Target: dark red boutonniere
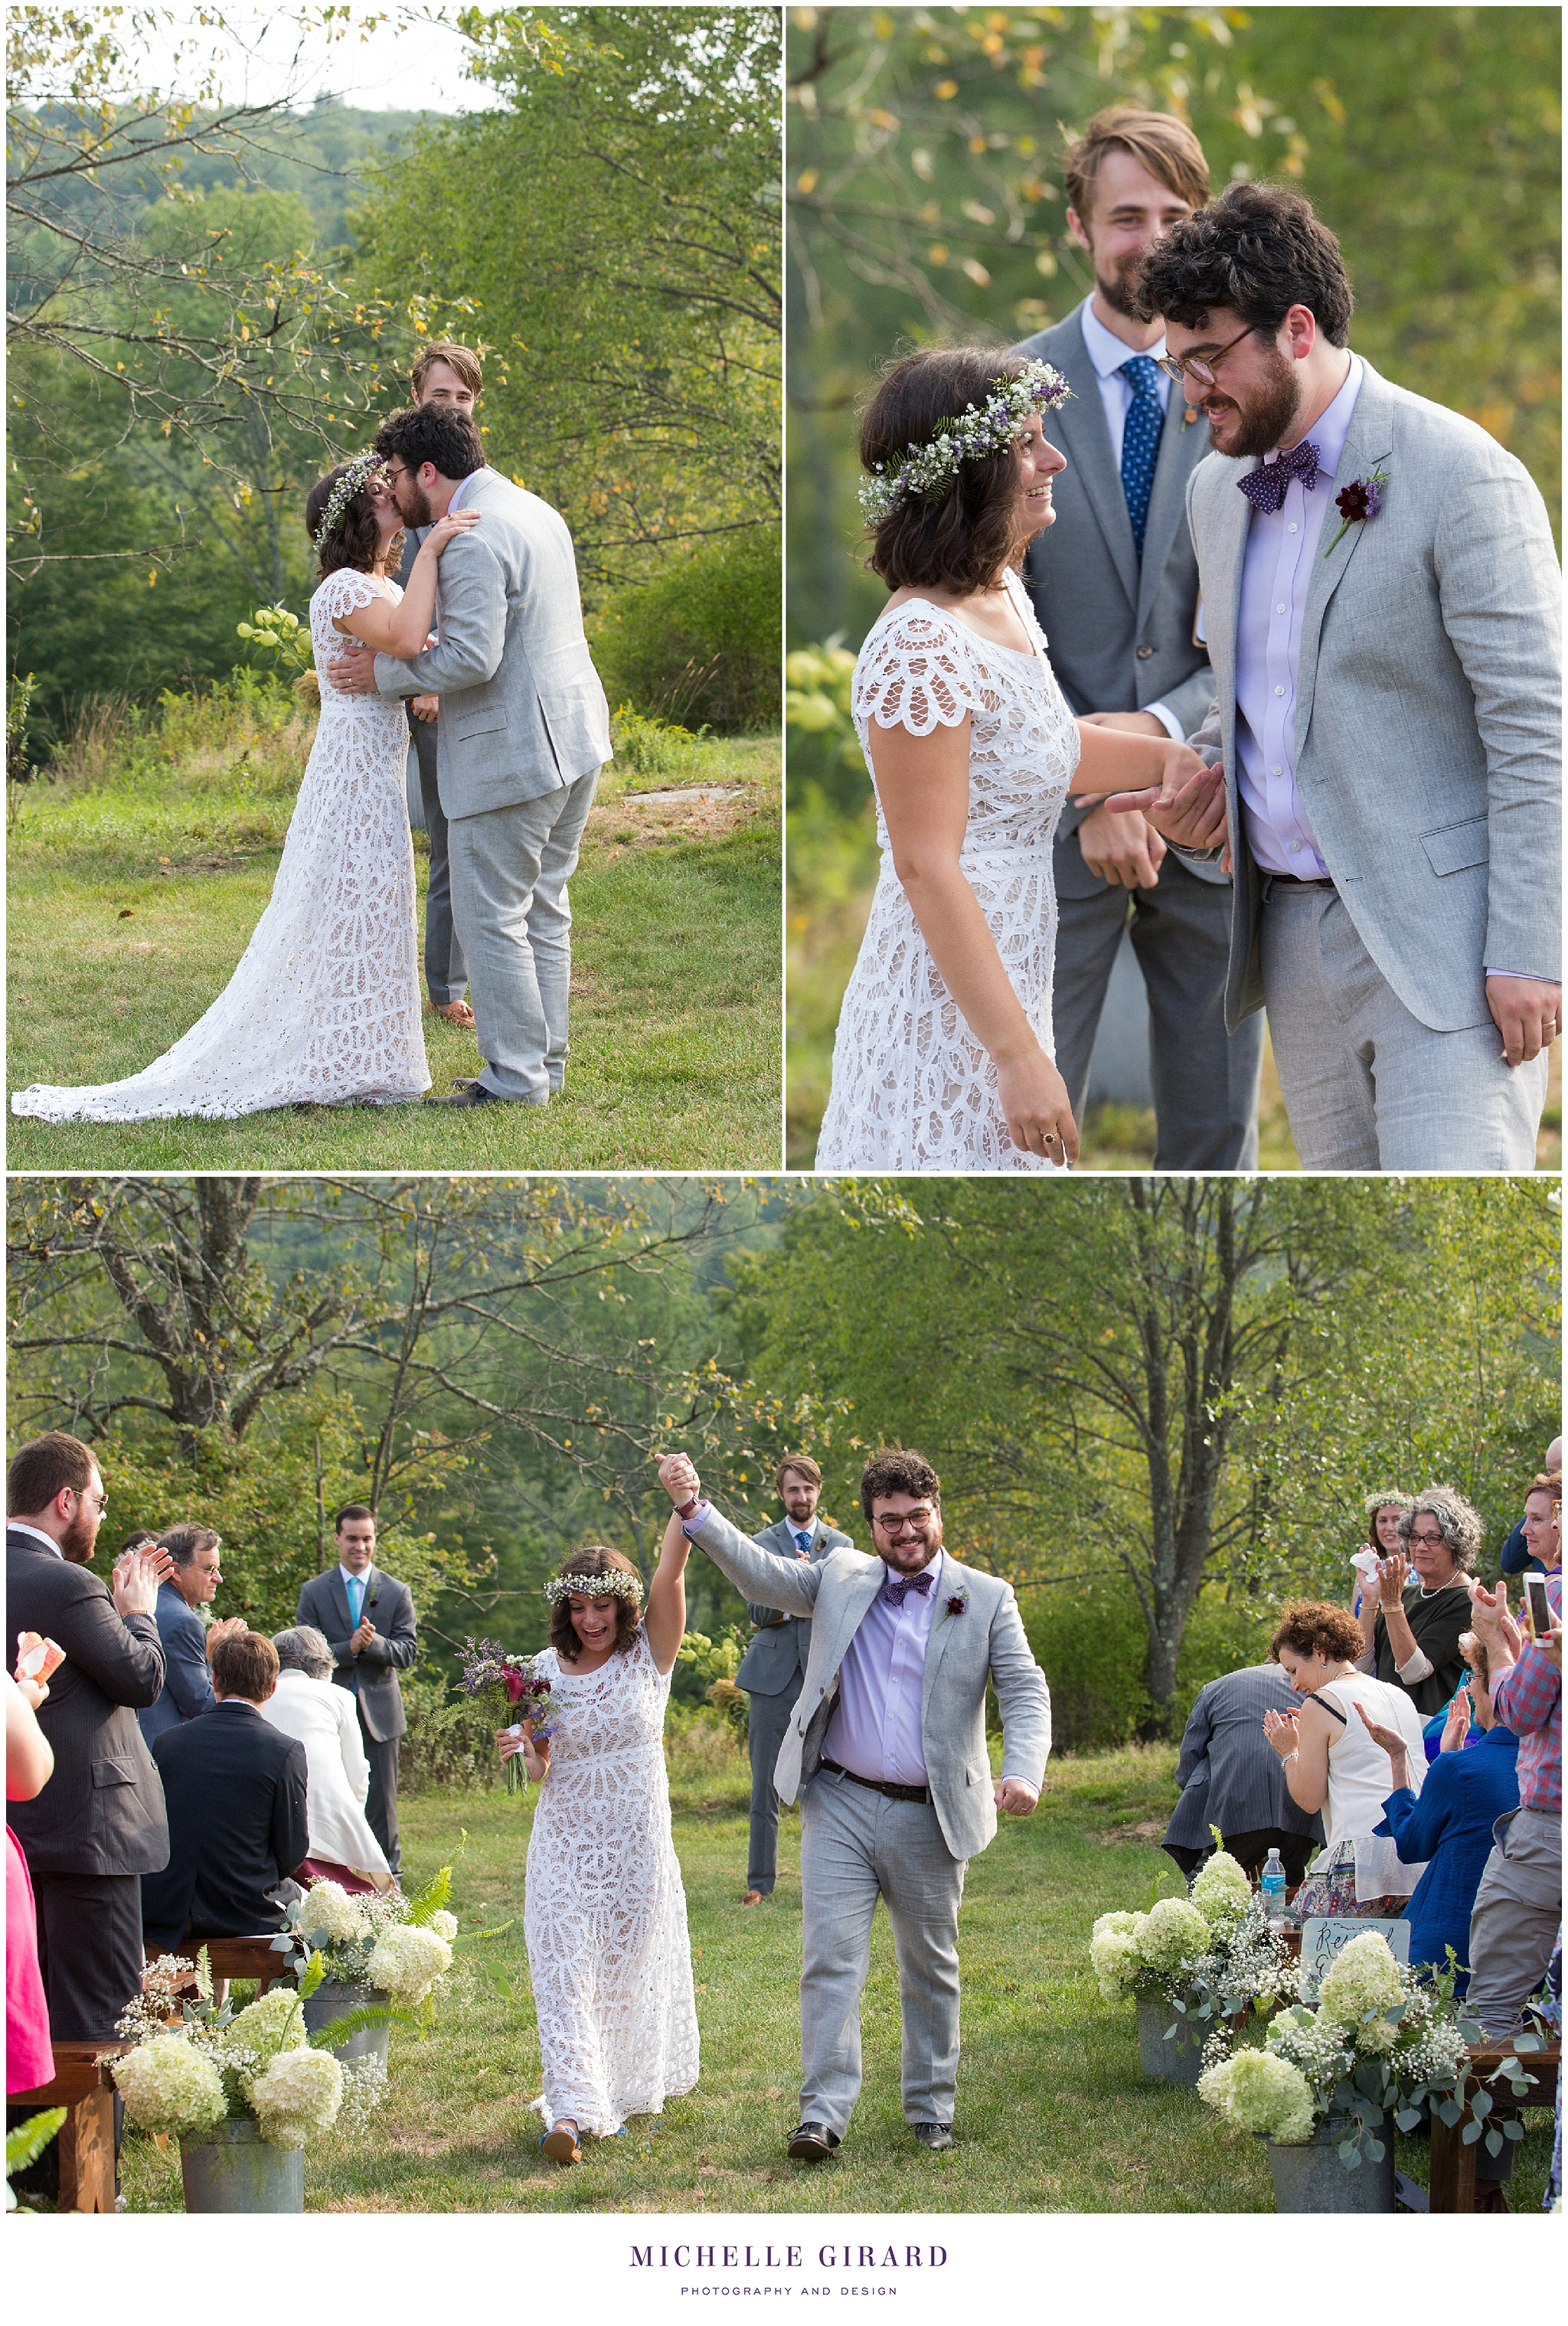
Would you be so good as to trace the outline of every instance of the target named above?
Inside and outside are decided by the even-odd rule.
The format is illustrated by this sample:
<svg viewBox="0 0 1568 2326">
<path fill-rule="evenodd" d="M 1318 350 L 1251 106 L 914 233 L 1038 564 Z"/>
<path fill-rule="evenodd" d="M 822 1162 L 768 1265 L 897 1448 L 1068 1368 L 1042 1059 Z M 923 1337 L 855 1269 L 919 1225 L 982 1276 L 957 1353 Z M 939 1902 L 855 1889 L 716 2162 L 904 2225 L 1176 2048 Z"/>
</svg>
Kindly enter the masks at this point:
<svg viewBox="0 0 1568 2326">
<path fill-rule="evenodd" d="M 1379 469 L 1369 476 L 1354 479 L 1336 495 L 1335 503 L 1342 520 L 1340 528 L 1322 554 L 1329 555 L 1352 525 L 1369 521 L 1379 514 L 1383 504 L 1381 488 L 1387 483 L 1387 472 Z"/>
<path fill-rule="evenodd" d="M 968 1594 L 958 1593 L 942 1599 L 942 1613 L 939 1622 L 944 1622 L 950 1618 L 960 1616 L 966 1610 L 968 1603 Z"/>
</svg>

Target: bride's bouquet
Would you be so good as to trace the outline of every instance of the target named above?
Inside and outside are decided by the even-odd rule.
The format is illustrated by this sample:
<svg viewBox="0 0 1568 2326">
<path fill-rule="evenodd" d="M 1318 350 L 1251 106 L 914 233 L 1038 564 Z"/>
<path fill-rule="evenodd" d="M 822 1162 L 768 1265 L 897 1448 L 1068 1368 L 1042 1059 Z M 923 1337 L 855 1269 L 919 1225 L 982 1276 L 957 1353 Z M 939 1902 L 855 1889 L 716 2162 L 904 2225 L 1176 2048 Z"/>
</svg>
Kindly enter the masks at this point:
<svg viewBox="0 0 1568 2326">
<path fill-rule="evenodd" d="M 523 1658 L 505 1652 L 496 1642 L 468 1637 L 458 1685 L 467 1693 L 492 1706 L 499 1725 L 510 1725 L 518 1735 L 524 1719 L 531 1723 L 534 1739 L 549 1738 L 564 1708 L 545 1679 L 534 1672 L 535 1658 Z M 522 1791 L 527 1782 L 519 1754 L 512 1754 L 505 1763 L 508 1791 Z"/>
</svg>

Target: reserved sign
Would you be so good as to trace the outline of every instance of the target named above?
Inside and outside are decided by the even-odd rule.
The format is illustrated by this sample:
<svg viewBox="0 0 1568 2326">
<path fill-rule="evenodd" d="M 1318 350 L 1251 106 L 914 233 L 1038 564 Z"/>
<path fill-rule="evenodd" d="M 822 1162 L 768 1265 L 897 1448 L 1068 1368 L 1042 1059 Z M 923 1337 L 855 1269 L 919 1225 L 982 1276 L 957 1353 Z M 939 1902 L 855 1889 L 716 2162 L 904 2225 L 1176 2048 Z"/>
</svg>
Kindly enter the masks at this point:
<svg viewBox="0 0 1568 2326">
<path fill-rule="evenodd" d="M 1408 1966 L 1411 1929 L 1409 1921 L 1311 1916 L 1303 1923 L 1302 1937 L 1300 2000 L 1310 2005 L 1318 2001 L 1323 1978 L 1342 1949 L 1354 1938 L 1374 1931 L 1383 1936 L 1399 1964 Z"/>
</svg>

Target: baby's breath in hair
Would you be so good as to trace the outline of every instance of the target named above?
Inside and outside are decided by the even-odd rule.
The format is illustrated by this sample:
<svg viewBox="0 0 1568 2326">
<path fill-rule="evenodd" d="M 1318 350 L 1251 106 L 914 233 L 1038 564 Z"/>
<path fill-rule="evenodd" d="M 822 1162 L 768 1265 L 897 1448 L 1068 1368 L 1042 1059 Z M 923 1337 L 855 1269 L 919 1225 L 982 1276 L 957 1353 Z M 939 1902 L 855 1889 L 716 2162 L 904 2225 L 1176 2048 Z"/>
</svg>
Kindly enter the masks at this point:
<svg viewBox="0 0 1568 2326">
<path fill-rule="evenodd" d="M 638 1576 L 617 1569 L 602 1574 L 589 1576 L 571 1575 L 552 1578 L 544 1586 L 544 1596 L 552 1603 L 574 1595 L 594 1597 L 608 1596 L 630 1599 L 641 1596 L 641 1583 Z"/>
<path fill-rule="evenodd" d="M 907 457 L 877 465 L 859 487 L 859 499 L 870 525 L 878 526 L 905 497 L 939 500 L 946 494 L 963 460 L 988 456 L 1016 441 L 1034 411 L 1058 408 L 1072 394 L 1064 377 L 1045 363 L 1030 358 L 1014 378 L 997 378 L 990 383 L 994 391 L 979 412 L 971 403 L 961 415 L 939 420 L 934 436 L 923 446 L 909 445 Z"/>
</svg>

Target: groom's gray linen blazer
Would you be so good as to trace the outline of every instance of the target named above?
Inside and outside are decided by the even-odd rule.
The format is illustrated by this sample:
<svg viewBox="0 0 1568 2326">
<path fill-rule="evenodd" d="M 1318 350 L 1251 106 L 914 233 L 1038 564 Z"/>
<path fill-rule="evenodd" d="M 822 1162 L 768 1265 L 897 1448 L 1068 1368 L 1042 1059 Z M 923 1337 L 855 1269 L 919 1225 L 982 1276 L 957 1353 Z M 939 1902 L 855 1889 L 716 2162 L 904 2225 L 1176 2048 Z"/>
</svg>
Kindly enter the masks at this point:
<svg viewBox="0 0 1568 2326">
<path fill-rule="evenodd" d="M 922 1743 L 931 1799 L 946 1847 L 960 1862 L 980 1853 L 995 1835 L 997 1822 L 983 1714 L 988 1679 L 995 1689 L 1003 1720 L 1005 1775 L 1040 1788 L 1051 1744 L 1050 1691 L 1029 1647 L 1011 1586 L 996 1577 L 961 1565 L 948 1552 L 942 1570 L 942 1596 L 926 1648 L 922 1695 Z M 818 1563 L 791 1561 L 762 1549 L 710 1507 L 691 1537 L 748 1601 L 812 1619 L 807 1673 L 775 1770 L 775 1789 L 785 1802 L 793 1802 L 818 1772 L 824 1735 L 838 1698 L 840 1670 L 852 1639 L 886 1579 L 883 1561 L 851 1549 L 833 1549 Z M 948 1614 L 945 1602 L 957 1595 L 966 1600 L 962 1614 Z"/>
<path fill-rule="evenodd" d="M 1329 510 L 1304 610 L 1295 718 L 1296 781 L 1323 860 L 1361 943 L 1399 1000 L 1422 1025 L 1448 1032 L 1488 1022 L 1484 972 L 1560 978 L 1561 581 L 1545 502 L 1523 465 L 1474 423 L 1385 380 L 1368 364 L 1330 498 L 1355 479 L 1386 471 L 1381 513 L 1339 531 L 1338 511 Z M 1211 453 L 1192 478 L 1187 497 L 1217 697 L 1194 747 L 1223 758 L 1235 876 L 1226 1011 L 1229 1027 L 1265 1005 L 1258 946 L 1264 878 L 1247 848 L 1236 779 L 1236 639 L 1250 504 L 1236 485 L 1258 462 Z"/>
<path fill-rule="evenodd" d="M 543 796 L 598 768 L 612 757 L 608 703 L 585 637 L 572 541 L 564 521 L 550 505 L 487 467 L 470 478 L 459 507 L 479 511 L 481 523 L 449 544 L 440 562 L 436 600 L 437 647 L 411 660 L 377 654 L 375 678 L 379 693 L 394 697 L 435 693 L 443 698 L 437 732 L 439 792 L 445 817 L 456 821 Z"/>
</svg>

